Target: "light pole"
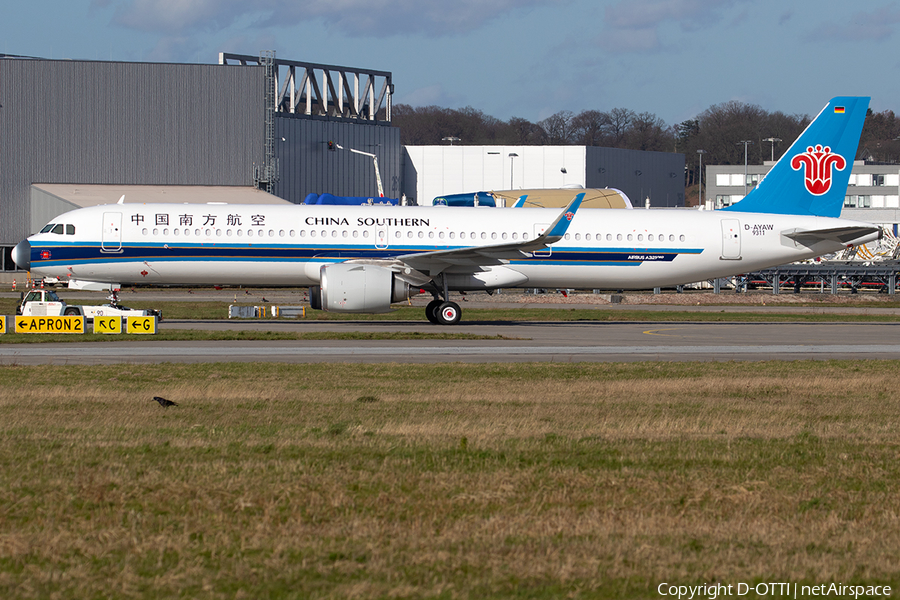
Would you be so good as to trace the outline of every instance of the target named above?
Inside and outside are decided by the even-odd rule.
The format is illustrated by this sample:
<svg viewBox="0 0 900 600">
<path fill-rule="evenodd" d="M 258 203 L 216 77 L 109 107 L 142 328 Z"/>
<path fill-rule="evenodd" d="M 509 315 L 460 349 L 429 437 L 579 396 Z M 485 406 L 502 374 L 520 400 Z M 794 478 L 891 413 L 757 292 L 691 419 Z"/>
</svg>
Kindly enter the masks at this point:
<svg viewBox="0 0 900 600">
<path fill-rule="evenodd" d="M 518 155 L 517 153 L 512 152 L 507 155 L 509 156 L 511 160 L 510 159 L 511 164 L 510 169 L 511 174 L 510 175 L 510 190 L 514 189 L 513 176 L 513 172 L 514 158 L 519 156 Z"/>
<path fill-rule="evenodd" d="M 744 145 L 744 163 L 745 169 L 744 176 L 745 174 L 744 181 L 744 195 L 746 198 L 747 192 L 747 175 L 748 177 L 747 168 L 747 151 L 748 145 L 754 143 L 749 140 L 743 140 L 738 143 Z"/>
<path fill-rule="evenodd" d="M 702 149 L 698 149 L 697 152 L 699 156 L 699 206 L 703 208 L 702 189 L 702 156 L 707 152 Z"/>
<path fill-rule="evenodd" d="M 782 141 L 782 138 L 773 137 L 769 137 L 761 141 L 770 142 L 771 144 L 771 152 L 770 161 L 774 163 L 774 144 Z"/>
</svg>

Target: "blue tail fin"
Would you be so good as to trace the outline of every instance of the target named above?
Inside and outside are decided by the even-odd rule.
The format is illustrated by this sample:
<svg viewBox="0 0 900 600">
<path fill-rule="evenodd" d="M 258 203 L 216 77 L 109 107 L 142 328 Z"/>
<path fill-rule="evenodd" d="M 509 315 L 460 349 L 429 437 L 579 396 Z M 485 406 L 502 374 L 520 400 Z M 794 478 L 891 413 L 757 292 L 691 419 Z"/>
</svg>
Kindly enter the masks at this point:
<svg viewBox="0 0 900 600">
<path fill-rule="evenodd" d="M 757 186 L 743 200 L 721 210 L 748 212 L 839 217 L 841 212 L 869 101 L 869 97 L 837 97 L 831 100 Z"/>
</svg>

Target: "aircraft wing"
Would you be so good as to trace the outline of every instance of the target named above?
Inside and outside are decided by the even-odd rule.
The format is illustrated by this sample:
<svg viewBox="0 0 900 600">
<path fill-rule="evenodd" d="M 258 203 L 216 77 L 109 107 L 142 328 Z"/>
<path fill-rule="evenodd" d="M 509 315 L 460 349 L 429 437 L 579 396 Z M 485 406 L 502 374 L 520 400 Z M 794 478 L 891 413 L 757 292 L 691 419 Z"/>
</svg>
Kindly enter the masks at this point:
<svg viewBox="0 0 900 600">
<path fill-rule="evenodd" d="M 804 245 L 808 245 L 820 241 L 831 241 L 843 244 L 848 244 L 859 238 L 873 234 L 878 233 L 878 240 L 882 237 L 883 233 L 882 228 L 875 226 L 849 226 L 845 227 L 811 230 L 794 230 L 783 234 L 784 236 Z"/>
<path fill-rule="evenodd" d="M 395 260 L 418 271 L 436 274 L 453 267 L 469 267 L 475 270 L 479 267 L 499 265 L 509 260 L 526 257 L 529 252 L 541 250 L 563 238 L 583 199 L 585 194 L 580 193 L 566 206 L 550 226 L 539 236 L 532 240 L 484 246 L 474 246 L 397 256 Z"/>
</svg>

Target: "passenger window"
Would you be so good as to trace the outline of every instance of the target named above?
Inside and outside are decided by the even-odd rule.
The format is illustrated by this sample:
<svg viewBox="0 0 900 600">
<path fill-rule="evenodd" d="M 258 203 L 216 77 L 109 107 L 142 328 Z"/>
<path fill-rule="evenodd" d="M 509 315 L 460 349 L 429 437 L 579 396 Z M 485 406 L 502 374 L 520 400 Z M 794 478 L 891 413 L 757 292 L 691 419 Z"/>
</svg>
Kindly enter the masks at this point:
<svg viewBox="0 0 900 600">
<path fill-rule="evenodd" d="M 68 224 L 65 226 L 66 230 L 66 235 L 75 235 L 75 226 L 71 224 Z"/>
</svg>

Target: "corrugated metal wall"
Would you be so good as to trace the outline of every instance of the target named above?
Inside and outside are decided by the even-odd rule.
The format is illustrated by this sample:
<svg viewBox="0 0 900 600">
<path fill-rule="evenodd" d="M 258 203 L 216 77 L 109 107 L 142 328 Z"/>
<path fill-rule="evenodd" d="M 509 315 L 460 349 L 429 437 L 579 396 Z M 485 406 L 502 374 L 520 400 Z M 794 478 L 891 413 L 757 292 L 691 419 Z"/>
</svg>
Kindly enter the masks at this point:
<svg viewBox="0 0 900 600">
<path fill-rule="evenodd" d="M 377 189 L 373 160 L 369 157 L 349 152 L 350 148 L 377 155 L 385 197 L 398 198 L 401 193 L 401 159 L 400 130 L 394 127 L 308 118 L 297 118 L 277 116 L 275 149 L 279 162 L 279 179 L 273 192 L 278 196 L 295 203 L 301 203 L 309 193 L 329 193 L 342 196 L 377 196 Z M 328 140 L 342 146 L 344 150 L 328 151 Z"/>
<path fill-rule="evenodd" d="M 264 161 L 264 69 L 257 67 L 0 59 L 0 245 L 15 244 L 30 232 L 29 188 L 32 183 L 86 183 L 163 185 L 253 185 L 253 165 Z"/>
<path fill-rule="evenodd" d="M 684 174 L 685 158 L 683 154 L 659 152 L 651 152 L 598 147 L 587 147 L 585 163 L 585 187 L 592 188 L 612 187 L 624 191 L 635 207 L 643 207 L 647 198 L 650 198 L 652 207 L 675 207 L 684 206 Z"/>
</svg>

